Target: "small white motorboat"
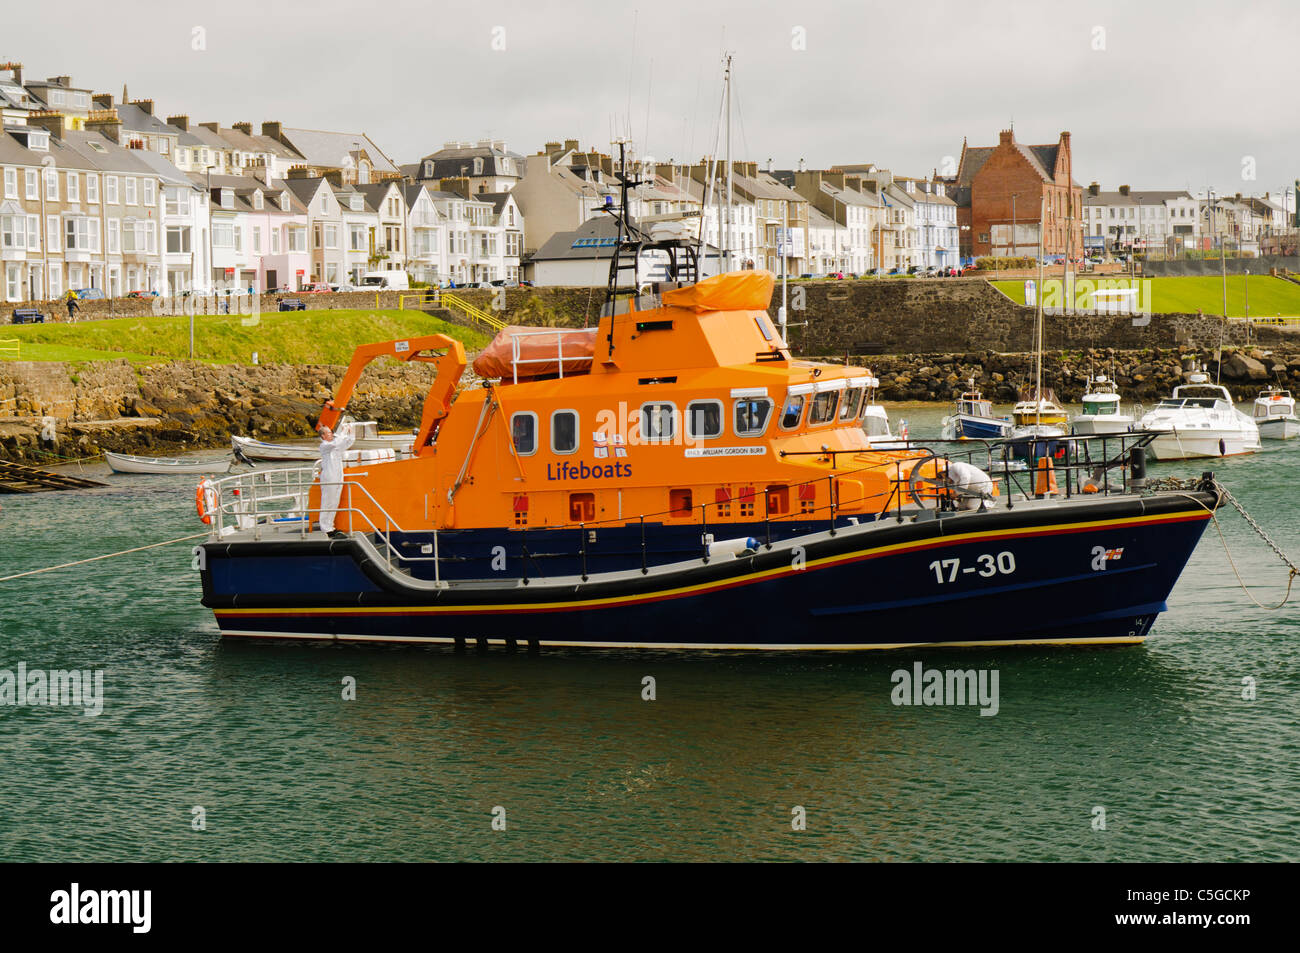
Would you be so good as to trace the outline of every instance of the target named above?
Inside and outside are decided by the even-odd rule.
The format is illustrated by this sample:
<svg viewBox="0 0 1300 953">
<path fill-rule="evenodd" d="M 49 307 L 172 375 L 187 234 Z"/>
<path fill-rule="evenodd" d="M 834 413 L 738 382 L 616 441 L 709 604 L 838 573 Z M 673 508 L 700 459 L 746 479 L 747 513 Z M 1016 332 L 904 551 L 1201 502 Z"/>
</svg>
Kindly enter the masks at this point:
<svg viewBox="0 0 1300 953">
<path fill-rule="evenodd" d="M 1147 447 L 1147 456 L 1157 460 L 1170 460 L 1229 456 L 1258 452 L 1261 448 L 1259 430 L 1250 416 L 1236 409 L 1226 388 L 1209 382 L 1206 373 L 1197 372 L 1188 374 L 1188 382 L 1175 388 L 1171 397 L 1160 401 L 1153 410 L 1142 417 L 1135 429 L 1158 435 Z"/>
<path fill-rule="evenodd" d="M 319 445 L 307 444 L 293 445 L 268 443 L 247 437 L 232 435 L 232 446 L 236 457 L 251 461 L 276 462 L 308 462 L 320 460 Z"/>
<path fill-rule="evenodd" d="M 414 431 L 380 431 L 375 420 L 353 422 L 354 447 L 361 449 L 391 449 L 400 457 L 410 455 L 416 435 Z"/>
<path fill-rule="evenodd" d="M 105 451 L 104 456 L 112 470 L 117 473 L 154 474 L 208 474 L 225 473 L 229 471 L 232 461 L 229 456 L 214 460 L 201 460 L 184 457 L 160 458 L 149 458 Z"/>
<path fill-rule="evenodd" d="M 1253 408 L 1253 418 L 1261 438 L 1282 440 L 1295 438 L 1300 435 L 1300 417 L 1296 416 L 1295 401 L 1289 390 L 1283 390 L 1276 387 L 1270 387 L 1263 390 L 1255 400 Z"/>
<path fill-rule="evenodd" d="M 1106 435 L 1128 433 L 1136 421 L 1132 415 L 1123 413 L 1120 398 L 1115 383 L 1102 373 L 1089 380 L 1087 392 L 1082 397 L 1083 413 L 1072 417 L 1072 432 L 1077 435 Z"/>
</svg>

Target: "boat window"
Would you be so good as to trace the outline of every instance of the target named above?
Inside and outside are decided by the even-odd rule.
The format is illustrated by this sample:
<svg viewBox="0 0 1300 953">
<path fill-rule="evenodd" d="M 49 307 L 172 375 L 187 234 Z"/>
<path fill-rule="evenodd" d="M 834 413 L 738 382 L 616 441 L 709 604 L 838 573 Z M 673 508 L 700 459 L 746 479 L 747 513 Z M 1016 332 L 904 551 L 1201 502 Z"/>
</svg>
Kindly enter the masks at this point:
<svg viewBox="0 0 1300 953">
<path fill-rule="evenodd" d="M 511 417 L 511 436 L 516 455 L 525 456 L 535 453 L 537 449 L 537 415 L 532 412 L 518 412 Z"/>
<path fill-rule="evenodd" d="M 1284 416 L 1290 414 L 1290 407 L 1284 404 L 1281 403 L 1270 406 L 1269 411 L 1270 415 L 1279 415 Z"/>
<path fill-rule="evenodd" d="M 851 388 L 845 391 L 839 414 L 839 420 L 851 420 L 858 416 L 860 406 L 863 394 L 863 388 Z"/>
<path fill-rule="evenodd" d="M 801 394 L 795 395 L 788 395 L 783 410 L 780 423 L 781 429 L 790 430 L 798 427 L 801 419 L 806 398 Z"/>
<path fill-rule="evenodd" d="M 578 416 L 576 411 L 568 410 L 560 410 L 553 413 L 551 417 L 551 450 L 558 454 L 574 453 L 578 448 Z"/>
<path fill-rule="evenodd" d="M 1087 415 L 1114 415 L 1118 413 L 1118 405 L 1113 402 L 1089 401 L 1083 401 L 1083 412 Z"/>
<path fill-rule="evenodd" d="M 839 395 L 838 391 L 825 391 L 814 396 L 809 413 L 809 425 L 813 426 L 827 423 L 834 418 Z"/>
<path fill-rule="evenodd" d="M 654 402 L 641 405 L 641 438 L 647 441 L 668 441 L 674 438 L 676 431 L 676 408 L 672 403 L 664 402 Z"/>
<path fill-rule="evenodd" d="M 723 409 L 721 400 L 701 400 L 688 403 L 686 410 L 686 436 L 692 439 L 709 439 L 721 436 L 723 429 L 722 417 Z"/>
<path fill-rule="evenodd" d="M 737 436 L 746 437 L 761 436 L 766 428 L 773 404 L 769 398 L 745 398 L 736 401 L 734 407 L 734 429 Z"/>
<path fill-rule="evenodd" d="M 758 328 L 766 341 L 771 342 L 773 339 L 766 322 L 762 316 L 755 316 L 754 319 Z"/>
<path fill-rule="evenodd" d="M 569 516 L 570 522 L 584 523 L 594 521 L 595 517 L 595 510 L 594 493 L 583 492 L 581 493 L 570 493 L 569 498 L 570 512 Z"/>
</svg>

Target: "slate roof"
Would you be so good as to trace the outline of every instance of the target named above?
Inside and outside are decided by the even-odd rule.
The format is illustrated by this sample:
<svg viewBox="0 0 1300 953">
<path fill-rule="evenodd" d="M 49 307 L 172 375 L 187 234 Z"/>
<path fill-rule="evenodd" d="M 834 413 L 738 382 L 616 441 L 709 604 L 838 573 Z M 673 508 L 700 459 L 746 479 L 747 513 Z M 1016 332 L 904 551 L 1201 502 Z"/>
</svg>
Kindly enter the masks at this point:
<svg viewBox="0 0 1300 953">
<path fill-rule="evenodd" d="M 375 170 L 391 174 L 400 174 L 397 167 L 365 133 L 345 133 L 283 127 L 283 135 L 307 164 L 327 168 L 342 168 L 359 146 L 365 151 Z"/>
</svg>

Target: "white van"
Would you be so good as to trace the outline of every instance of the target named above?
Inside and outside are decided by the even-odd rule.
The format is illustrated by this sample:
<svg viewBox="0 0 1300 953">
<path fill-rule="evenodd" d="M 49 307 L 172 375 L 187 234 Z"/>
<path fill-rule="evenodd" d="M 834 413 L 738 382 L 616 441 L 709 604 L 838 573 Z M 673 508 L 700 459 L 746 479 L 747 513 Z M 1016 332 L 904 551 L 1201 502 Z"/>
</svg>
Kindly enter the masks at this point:
<svg viewBox="0 0 1300 953">
<path fill-rule="evenodd" d="M 360 286 L 361 290 L 372 290 L 376 289 L 389 290 L 409 290 L 409 278 L 405 271 L 396 270 L 392 271 L 382 271 L 366 273 L 363 277 Z"/>
</svg>

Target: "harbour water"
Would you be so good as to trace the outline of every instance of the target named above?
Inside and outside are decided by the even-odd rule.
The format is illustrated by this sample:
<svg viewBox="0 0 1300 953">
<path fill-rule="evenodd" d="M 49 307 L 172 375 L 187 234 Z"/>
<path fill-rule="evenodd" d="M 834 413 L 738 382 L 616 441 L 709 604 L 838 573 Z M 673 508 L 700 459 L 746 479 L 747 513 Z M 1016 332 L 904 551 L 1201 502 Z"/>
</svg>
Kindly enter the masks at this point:
<svg viewBox="0 0 1300 953">
<path fill-rule="evenodd" d="M 426 649 L 220 644 L 185 543 L 0 583 L 0 668 L 102 670 L 103 713 L 92 717 L 73 707 L 0 707 L 0 860 L 976 860 L 1300 860 L 1300 596 L 1278 612 L 1257 608 L 1241 593 L 1212 524 L 1145 645 L 1102 649 L 984 649 L 764 656 L 549 652 L 536 656 Z M 111 484 L 104 488 L 0 499 L 0 576 L 199 532 L 191 477 L 112 476 L 101 463 L 83 469 Z M 1266 442 L 1264 453 L 1228 461 L 1153 464 L 1150 475 L 1192 477 L 1211 467 L 1286 551 L 1300 557 L 1299 442 Z M 899 706 L 891 700 L 893 672 L 924 668 L 994 670 L 1000 676 L 998 713 L 984 718 L 974 706 Z M 1264 604 L 1281 599 L 1287 572 L 1233 510 L 1219 517 L 1236 566 Z M 890 408 L 892 420 L 907 417 L 913 437 L 937 437 L 943 407 Z M 792 830 L 795 809 L 806 811 L 806 830 Z M 348 678 L 355 679 L 356 700 L 342 699 Z M 496 808 L 504 809 L 505 830 L 492 829 Z M 655 700 L 644 700 L 646 676 L 654 678 Z"/>
</svg>

